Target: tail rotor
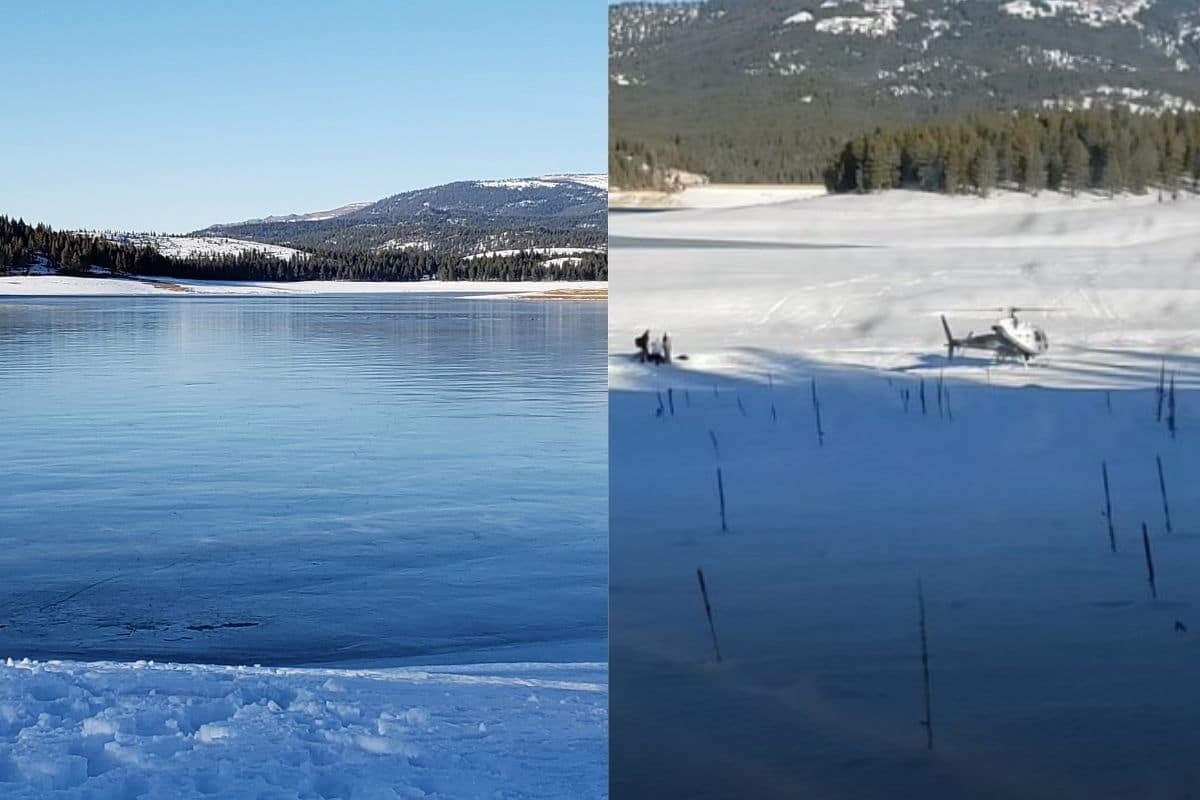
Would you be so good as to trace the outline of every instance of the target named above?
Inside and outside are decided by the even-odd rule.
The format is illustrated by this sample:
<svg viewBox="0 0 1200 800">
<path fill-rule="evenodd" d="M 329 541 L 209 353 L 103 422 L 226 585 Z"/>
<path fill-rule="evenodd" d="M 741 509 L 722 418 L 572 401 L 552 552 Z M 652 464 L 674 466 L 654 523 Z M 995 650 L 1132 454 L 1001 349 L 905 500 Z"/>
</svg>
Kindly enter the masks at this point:
<svg viewBox="0 0 1200 800">
<path fill-rule="evenodd" d="M 953 336 L 946 318 L 943 314 L 941 318 L 942 325 L 946 336 L 947 356 L 947 360 L 952 360 L 955 349 L 958 343 Z"/>
</svg>

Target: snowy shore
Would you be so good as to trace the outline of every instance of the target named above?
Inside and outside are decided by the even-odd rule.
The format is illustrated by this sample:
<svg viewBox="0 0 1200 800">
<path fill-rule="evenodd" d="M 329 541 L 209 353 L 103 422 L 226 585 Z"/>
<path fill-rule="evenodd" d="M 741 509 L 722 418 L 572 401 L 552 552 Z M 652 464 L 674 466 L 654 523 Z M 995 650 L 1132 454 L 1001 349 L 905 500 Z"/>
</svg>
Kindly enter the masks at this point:
<svg viewBox="0 0 1200 800">
<path fill-rule="evenodd" d="M 605 665 L 524 663 L 366 670 L 267 668 L 141 663 L 10 662 L 0 665 L 0 796 L 17 800 L 53 798 L 365 798 L 599 798 L 607 796 L 607 694 Z"/>
<path fill-rule="evenodd" d="M 185 296 L 192 294 L 216 295 L 283 296 L 305 295 L 383 293 L 468 293 L 477 295 L 513 296 L 536 295 L 558 290 L 599 291 L 608 287 L 606 282 L 523 282 L 445 281 L 377 282 L 332 281 L 271 282 L 205 281 L 146 276 L 134 279 L 77 277 L 53 275 L 32 275 L 28 276 L 0 276 L 0 296 L 92 296 L 168 295 Z"/>
</svg>

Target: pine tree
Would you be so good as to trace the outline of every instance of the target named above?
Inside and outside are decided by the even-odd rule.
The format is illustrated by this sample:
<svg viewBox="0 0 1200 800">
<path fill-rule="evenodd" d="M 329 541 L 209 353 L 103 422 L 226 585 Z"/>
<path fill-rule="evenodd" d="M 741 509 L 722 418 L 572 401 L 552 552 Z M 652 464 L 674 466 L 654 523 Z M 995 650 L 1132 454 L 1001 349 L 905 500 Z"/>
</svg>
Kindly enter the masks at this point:
<svg viewBox="0 0 1200 800">
<path fill-rule="evenodd" d="M 1066 141 L 1063 162 L 1064 168 L 1063 185 L 1070 193 L 1074 197 L 1088 186 L 1090 175 L 1089 153 L 1085 144 L 1079 138 L 1073 137 Z"/>
<path fill-rule="evenodd" d="M 985 140 L 977 149 L 971 163 L 969 172 L 971 180 L 981 196 L 987 197 L 997 183 L 997 158 L 995 149 L 990 142 Z"/>
<path fill-rule="evenodd" d="M 1145 194 L 1149 184 L 1158 171 L 1159 165 L 1158 153 L 1152 143 L 1148 139 L 1143 139 L 1138 143 L 1133 152 L 1130 160 L 1129 177 L 1129 187 L 1135 194 Z"/>
</svg>

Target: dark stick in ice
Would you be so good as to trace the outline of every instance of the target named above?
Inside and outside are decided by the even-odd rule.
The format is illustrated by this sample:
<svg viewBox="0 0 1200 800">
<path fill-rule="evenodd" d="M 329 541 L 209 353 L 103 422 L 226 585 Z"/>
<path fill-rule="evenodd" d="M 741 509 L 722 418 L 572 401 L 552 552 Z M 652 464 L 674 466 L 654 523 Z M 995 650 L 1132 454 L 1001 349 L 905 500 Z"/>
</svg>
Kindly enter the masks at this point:
<svg viewBox="0 0 1200 800">
<path fill-rule="evenodd" d="M 1156 460 L 1158 477 L 1165 519 L 1165 527 L 1168 534 L 1172 532 L 1172 527 L 1169 508 L 1162 463 L 1161 456 L 1156 455 Z"/>
<path fill-rule="evenodd" d="M 937 387 L 937 399 L 939 418 L 943 417 L 944 413 L 943 402 L 944 376 L 943 372 L 939 371 Z"/>
<path fill-rule="evenodd" d="M 717 467 L 717 485 L 719 498 L 721 521 L 721 526 L 722 532 L 727 532 L 726 515 L 726 510 L 725 497 L 723 489 L 723 481 L 721 469 Z"/>
<path fill-rule="evenodd" d="M 721 663 L 722 659 L 713 618 L 712 611 L 708 593 L 704 576 L 701 568 L 697 568 L 697 575 L 706 615 L 713 643 L 716 661 Z"/>
<path fill-rule="evenodd" d="M 1105 510 L 1103 514 L 1107 522 L 1108 531 L 1110 542 L 1110 547 L 1113 553 L 1116 553 L 1115 535 L 1112 518 L 1111 504 L 1109 482 L 1106 462 L 1102 462 L 1102 472 L 1105 497 Z"/>
<path fill-rule="evenodd" d="M 667 391 L 668 393 L 668 400 L 670 415 L 673 416 L 675 415 L 675 408 L 673 398 L 673 389 L 669 387 Z"/>
<path fill-rule="evenodd" d="M 1160 377 L 1157 388 L 1157 404 L 1156 421 L 1161 422 L 1162 417 L 1165 389 L 1165 360 L 1163 360 L 1160 369 Z"/>
<path fill-rule="evenodd" d="M 1170 378 L 1168 401 L 1168 414 L 1167 423 L 1171 438 L 1174 439 L 1176 432 L 1176 413 L 1175 390 L 1175 378 L 1173 372 Z"/>
<path fill-rule="evenodd" d="M 927 749 L 933 750 L 933 735 L 931 705 L 931 692 L 925 604 L 922 582 L 918 579 L 919 628 L 920 634 L 923 680 L 924 708 L 925 717 L 921 722 L 927 733 Z"/>
<path fill-rule="evenodd" d="M 1151 547 L 1146 524 L 1142 522 L 1142 536 L 1149 583 L 1153 599 L 1157 600 L 1157 595 L 1154 566 L 1152 556 Z"/>
<path fill-rule="evenodd" d="M 817 393 L 816 381 L 814 377 L 811 382 L 811 389 L 812 403 L 815 415 L 815 420 L 819 446 L 823 446 L 823 430 L 821 421 L 820 404 Z"/>
</svg>

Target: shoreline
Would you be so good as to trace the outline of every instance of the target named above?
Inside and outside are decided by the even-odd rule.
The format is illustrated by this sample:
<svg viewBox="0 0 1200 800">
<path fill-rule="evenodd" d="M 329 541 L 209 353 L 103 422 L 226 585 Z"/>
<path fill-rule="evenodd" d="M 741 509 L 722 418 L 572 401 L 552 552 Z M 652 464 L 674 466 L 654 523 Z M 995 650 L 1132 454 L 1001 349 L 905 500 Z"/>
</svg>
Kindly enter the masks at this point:
<svg viewBox="0 0 1200 800">
<path fill-rule="evenodd" d="M 353 294 L 441 294 L 460 293 L 495 298 L 598 300 L 607 298 L 608 283 L 604 281 L 536 281 L 522 282 L 450 281 L 371 282 L 357 281 L 307 281 L 285 282 L 247 281 L 210 281 L 147 276 L 132 276 L 125 278 L 64 276 L 60 275 L 0 276 L 0 297 L 171 296 L 311 296 Z"/>
<path fill-rule="evenodd" d="M 828 195 L 827 189 L 822 184 L 740 184 L 706 183 L 671 192 L 660 190 L 611 188 L 609 194 L 609 213 L 644 213 L 668 211 L 729 208 L 803 200 Z"/>
</svg>

